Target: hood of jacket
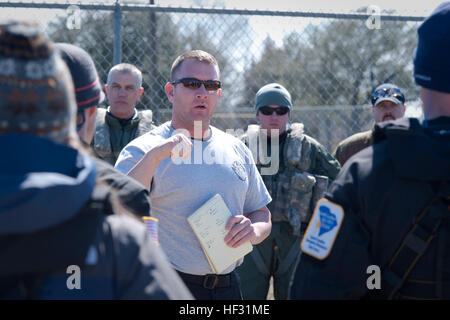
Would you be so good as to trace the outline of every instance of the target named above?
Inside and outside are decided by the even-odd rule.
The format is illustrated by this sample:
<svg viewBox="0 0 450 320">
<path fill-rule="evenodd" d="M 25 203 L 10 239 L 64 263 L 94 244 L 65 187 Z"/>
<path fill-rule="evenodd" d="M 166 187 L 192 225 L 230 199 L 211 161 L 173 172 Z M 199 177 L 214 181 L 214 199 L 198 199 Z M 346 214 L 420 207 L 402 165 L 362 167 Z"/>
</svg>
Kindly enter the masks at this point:
<svg viewBox="0 0 450 320">
<path fill-rule="evenodd" d="M 7 235 L 13 235 L 36 232 L 62 223 L 75 216 L 78 212 L 89 199 L 95 185 L 96 169 L 94 162 L 87 156 L 72 148 L 39 137 L 23 135 L 0 135 L 0 145 L 3 151 L 0 160 L 0 236 Z"/>
</svg>

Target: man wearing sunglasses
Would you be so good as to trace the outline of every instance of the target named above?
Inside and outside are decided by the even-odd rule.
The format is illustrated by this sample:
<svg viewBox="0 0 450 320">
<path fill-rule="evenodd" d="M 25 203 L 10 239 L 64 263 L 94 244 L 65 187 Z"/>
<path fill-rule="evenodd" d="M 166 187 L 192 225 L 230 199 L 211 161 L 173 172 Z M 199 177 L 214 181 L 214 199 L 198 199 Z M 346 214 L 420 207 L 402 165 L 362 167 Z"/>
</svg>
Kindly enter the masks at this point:
<svg viewBox="0 0 450 320">
<path fill-rule="evenodd" d="M 119 156 L 116 168 L 134 178 L 150 189 L 151 215 L 159 219 L 159 242 L 169 259 L 196 299 L 206 300 L 241 299 L 239 279 L 234 269 L 242 262 L 242 258 L 234 263 L 221 274 L 214 274 L 198 240 L 186 219 L 215 194 L 220 194 L 233 215 L 226 223 L 225 229 L 229 230 L 223 239 L 229 247 L 236 247 L 249 241 L 254 245 L 260 243 L 269 235 L 271 227 L 270 213 L 266 206 L 272 200 L 257 170 L 250 151 L 240 140 L 210 125 L 210 121 L 221 94 L 220 72 L 216 59 L 210 54 L 200 50 L 194 50 L 183 54 L 176 59 L 172 66 L 170 81 L 164 86 L 168 99 L 172 104 L 172 119 L 128 144 Z"/>
<path fill-rule="evenodd" d="M 371 298 L 380 299 L 425 300 L 450 299 L 450 236 L 450 59 L 450 1 L 438 6 L 418 28 L 418 44 L 414 54 L 414 80 L 421 88 L 424 119 L 404 118 L 377 124 L 374 133 L 374 143 L 349 159 L 321 201 L 321 206 L 314 214 L 302 243 L 303 253 L 292 288 L 292 299 L 354 299 Z M 314 218 L 327 217 L 320 221 Z M 320 249 L 318 240 L 322 240 Z"/>
<path fill-rule="evenodd" d="M 340 168 L 339 164 L 325 149 L 320 143 L 303 133 L 303 124 L 299 123 L 288 124 L 290 111 L 292 107 L 291 95 L 283 86 L 277 83 L 272 83 L 264 86 L 256 93 L 256 116 L 260 125 L 250 125 L 246 133 L 242 138 L 252 151 L 266 186 L 273 199 L 268 207 L 272 215 L 272 231 L 269 237 L 254 248 L 250 255 L 238 269 L 242 284 L 243 299 L 266 299 L 269 288 L 270 280 L 273 276 L 275 299 L 287 299 L 290 280 L 300 255 L 299 245 L 301 237 L 312 213 L 315 203 L 324 193 L 328 185 L 328 179 L 334 179 L 338 173 Z M 252 141 L 257 141 L 256 149 Z"/>
<path fill-rule="evenodd" d="M 373 116 L 376 123 L 380 123 L 386 121 L 398 119 L 403 117 L 406 109 L 405 102 L 405 97 L 399 88 L 393 84 L 386 83 L 379 86 L 373 92 L 371 99 Z M 373 136 L 373 129 L 367 131 L 361 132 L 353 135 L 340 142 L 334 153 L 335 158 L 340 162 L 341 166 L 353 155 L 372 144 Z"/>
</svg>

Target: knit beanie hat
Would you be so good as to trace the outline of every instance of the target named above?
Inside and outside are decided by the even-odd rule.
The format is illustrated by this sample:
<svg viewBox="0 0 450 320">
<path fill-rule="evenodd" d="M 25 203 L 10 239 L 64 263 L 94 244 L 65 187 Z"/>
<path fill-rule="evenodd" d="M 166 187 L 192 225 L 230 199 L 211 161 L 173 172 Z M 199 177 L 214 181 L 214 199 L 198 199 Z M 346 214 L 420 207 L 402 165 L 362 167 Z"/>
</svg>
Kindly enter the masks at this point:
<svg viewBox="0 0 450 320">
<path fill-rule="evenodd" d="M 259 89 L 256 94 L 255 105 L 255 109 L 257 113 L 260 107 L 271 105 L 277 105 L 290 108 L 291 109 L 292 105 L 290 93 L 281 85 L 277 83 L 272 83 L 266 85 Z"/>
<path fill-rule="evenodd" d="M 35 135 L 61 141 L 71 133 L 75 133 L 75 115 L 76 109 L 73 86 L 69 71 L 64 63 L 53 49 L 53 44 L 36 24 L 14 21 L 0 22 L 0 134 L 18 133 Z"/>
<path fill-rule="evenodd" d="M 418 30 L 418 45 L 414 57 L 414 77 L 417 84 L 423 87 L 446 93 L 450 93 L 450 8 L 450 2 L 444 2 L 437 7 L 432 13 L 421 25 Z"/>
</svg>

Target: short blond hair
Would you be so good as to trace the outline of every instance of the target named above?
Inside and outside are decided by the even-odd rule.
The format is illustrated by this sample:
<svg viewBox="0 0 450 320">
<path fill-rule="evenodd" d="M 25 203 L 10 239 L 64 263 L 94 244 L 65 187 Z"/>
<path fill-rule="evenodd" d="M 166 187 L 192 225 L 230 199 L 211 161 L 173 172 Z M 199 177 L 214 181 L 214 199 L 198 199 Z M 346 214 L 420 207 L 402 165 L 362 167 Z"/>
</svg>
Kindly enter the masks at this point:
<svg viewBox="0 0 450 320">
<path fill-rule="evenodd" d="M 175 73 L 179 70 L 183 61 L 188 60 L 195 60 L 213 65 L 217 66 L 218 74 L 220 74 L 218 63 L 214 56 L 211 55 L 211 54 L 201 50 L 193 50 L 184 53 L 177 57 L 173 63 L 171 68 L 170 79 L 172 81 L 177 80 L 174 77 Z"/>
</svg>

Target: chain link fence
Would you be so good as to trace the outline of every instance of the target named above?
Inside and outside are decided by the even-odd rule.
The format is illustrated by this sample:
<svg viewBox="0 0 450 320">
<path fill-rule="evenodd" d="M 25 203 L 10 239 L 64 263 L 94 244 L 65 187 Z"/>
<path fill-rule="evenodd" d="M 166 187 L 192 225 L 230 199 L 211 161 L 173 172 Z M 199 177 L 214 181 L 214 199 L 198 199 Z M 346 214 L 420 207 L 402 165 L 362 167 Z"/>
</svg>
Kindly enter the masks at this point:
<svg viewBox="0 0 450 320">
<path fill-rule="evenodd" d="M 412 80 L 412 56 L 417 43 L 417 28 L 424 17 L 405 17 L 392 12 L 382 12 L 367 8 L 348 14 L 319 13 L 286 11 L 287 12 L 198 8 L 165 7 L 146 4 L 136 5 L 110 1 L 86 4 L 0 1 L 0 18 L 15 17 L 38 20 L 45 25 L 49 37 L 57 42 L 69 42 L 84 48 L 92 55 L 104 84 L 110 67 L 122 61 L 136 65 L 143 73 L 144 94 L 137 108 L 152 109 L 157 125 L 171 118 L 171 106 L 164 93 L 164 85 L 169 80 L 171 63 L 182 52 L 192 49 L 202 49 L 214 55 L 220 64 L 223 93 L 211 124 L 223 129 L 243 129 L 256 121 L 253 107 L 255 94 L 260 87 L 270 82 L 278 82 L 284 85 L 292 95 L 294 107 L 291 113 L 291 122 L 304 122 L 306 132 L 320 142 L 331 152 L 341 140 L 354 133 L 368 129 L 374 124 L 369 102 L 370 94 L 376 86 L 384 82 L 392 82 L 401 87 L 407 97 L 408 115 L 419 116 L 419 90 Z"/>
</svg>

